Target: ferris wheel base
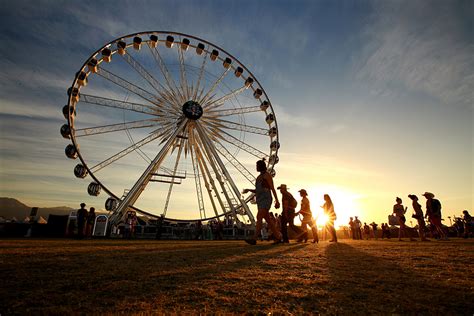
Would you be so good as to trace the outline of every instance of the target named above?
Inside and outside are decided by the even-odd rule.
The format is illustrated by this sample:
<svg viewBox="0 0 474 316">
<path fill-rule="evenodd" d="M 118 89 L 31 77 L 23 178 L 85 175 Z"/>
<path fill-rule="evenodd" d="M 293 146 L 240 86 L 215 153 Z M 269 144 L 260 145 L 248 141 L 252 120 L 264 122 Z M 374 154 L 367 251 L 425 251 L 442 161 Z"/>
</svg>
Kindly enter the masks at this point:
<svg viewBox="0 0 474 316">
<path fill-rule="evenodd" d="M 209 240 L 244 240 L 254 236 L 255 232 L 255 228 L 250 225 L 247 227 L 237 228 L 239 227 L 224 227 L 220 233 L 214 231 L 207 225 L 203 226 L 200 231 L 191 223 L 184 225 L 186 223 L 182 223 L 178 224 L 167 224 L 160 227 L 156 225 L 136 226 L 133 230 L 125 225 L 113 226 L 109 228 L 109 238 L 118 239 L 153 240 Z"/>
</svg>

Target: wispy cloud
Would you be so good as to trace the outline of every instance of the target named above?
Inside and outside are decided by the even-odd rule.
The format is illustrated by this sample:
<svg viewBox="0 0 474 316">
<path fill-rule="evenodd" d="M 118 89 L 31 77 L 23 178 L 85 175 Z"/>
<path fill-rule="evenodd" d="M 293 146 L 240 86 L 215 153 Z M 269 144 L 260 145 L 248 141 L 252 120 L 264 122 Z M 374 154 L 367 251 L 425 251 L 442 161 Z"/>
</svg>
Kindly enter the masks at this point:
<svg viewBox="0 0 474 316">
<path fill-rule="evenodd" d="M 369 80 L 370 84 L 376 86 L 381 93 L 387 93 L 388 87 L 400 86 L 411 91 L 425 93 L 449 105 L 463 104 L 472 106 L 474 102 L 474 44 L 472 40 L 473 33 L 472 29 L 465 35 L 464 21 L 458 19 L 456 12 L 458 8 L 454 2 L 396 1 L 398 2 L 376 2 L 376 19 L 366 27 L 367 42 L 362 50 L 366 53 L 366 62 L 356 70 L 358 79 Z"/>
</svg>

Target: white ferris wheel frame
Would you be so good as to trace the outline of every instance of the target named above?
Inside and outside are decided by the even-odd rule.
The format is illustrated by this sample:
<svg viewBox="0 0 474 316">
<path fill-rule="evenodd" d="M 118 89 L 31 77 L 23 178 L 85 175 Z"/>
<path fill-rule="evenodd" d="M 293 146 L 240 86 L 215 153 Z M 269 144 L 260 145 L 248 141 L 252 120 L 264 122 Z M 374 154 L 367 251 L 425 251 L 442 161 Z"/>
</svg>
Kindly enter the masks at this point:
<svg viewBox="0 0 474 316">
<path fill-rule="evenodd" d="M 177 167 L 181 154 L 184 135 L 188 133 L 187 143 L 193 166 L 201 218 L 188 220 L 170 219 L 176 221 L 204 221 L 230 214 L 236 218 L 238 214 L 248 217 L 252 225 L 255 225 L 255 219 L 247 204 L 253 199 L 253 195 L 244 199 L 221 158 L 226 158 L 248 181 L 256 179 L 215 137 L 224 139 L 256 157 L 268 159 L 268 171 L 275 175 L 275 166 L 278 162 L 279 139 L 278 128 L 275 113 L 266 92 L 254 75 L 236 58 L 218 46 L 200 38 L 182 33 L 161 31 L 148 31 L 130 34 L 113 40 L 94 52 L 81 67 L 68 91 L 68 104 L 62 109 L 67 121 L 67 128 L 63 126 L 62 131 L 63 137 L 70 139 L 74 157 L 79 159 L 96 185 L 119 203 L 113 211 L 111 222 L 120 222 L 124 217 L 127 210 L 131 209 L 153 218 L 158 218 L 159 216 L 133 206 L 173 146 L 179 143 L 179 151 L 171 177 L 173 181 L 177 176 Z M 154 134 L 140 141 L 145 144 L 161 137 L 164 144 L 149 165 L 125 196 L 120 197 L 110 190 L 95 176 L 95 172 L 135 150 L 138 143 L 134 143 L 128 148 L 92 167 L 88 166 L 79 148 L 78 137 L 127 129 L 148 124 L 152 125 L 172 115 L 179 122 L 174 126 L 166 126 L 165 132 Z M 76 129 L 74 123 L 78 100 L 105 106 L 152 113 L 157 117 L 153 119 L 80 129 Z M 205 54 L 204 59 L 222 62 L 226 69 L 207 91 L 198 88 L 205 67 L 205 60 L 201 66 L 197 87 L 192 91 L 187 84 L 184 55 L 188 48 L 192 48 Z M 80 91 L 91 74 L 99 75 L 119 86 L 147 100 L 152 104 L 147 107 L 141 104 L 104 98 L 85 94 L 81 96 Z M 120 54 L 140 76 L 146 80 L 156 89 L 156 93 L 151 93 L 99 66 L 104 62 L 109 62 L 114 54 Z M 139 50 L 141 45 L 148 46 L 161 70 L 166 82 L 162 83 L 157 80 L 137 61 L 126 50 L 132 48 Z M 225 132 L 222 126 L 226 128 L 270 136 L 270 153 L 266 154 L 251 145 L 236 138 L 229 133 Z M 179 87 L 168 71 L 156 48 L 158 44 L 171 48 L 177 44 L 180 67 Z M 219 115 L 243 114 L 258 111 L 264 111 L 267 118 L 268 130 L 222 119 L 218 119 Z M 252 89 L 254 97 L 261 102 L 259 109 L 252 107 L 222 110 L 217 109 L 228 100 L 246 89 Z M 231 70 L 244 81 L 243 87 L 215 100 L 211 98 L 212 91 Z M 181 107 L 184 100 L 192 100 L 198 102 L 202 112 L 214 114 L 215 122 L 203 123 L 199 120 L 186 117 Z M 200 176 L 204 181 L 215 216 L 203 217 L 202 186 Z M 165 213 L 170 199 L 173 182 L 171 182 L 166 202 Z M 175 35 L 181 41 L 174 41 Z M 219 190 L 223 196 L 218 195 Z M 63 134 L 63 128 L 67 131 Z"/>
</svg>

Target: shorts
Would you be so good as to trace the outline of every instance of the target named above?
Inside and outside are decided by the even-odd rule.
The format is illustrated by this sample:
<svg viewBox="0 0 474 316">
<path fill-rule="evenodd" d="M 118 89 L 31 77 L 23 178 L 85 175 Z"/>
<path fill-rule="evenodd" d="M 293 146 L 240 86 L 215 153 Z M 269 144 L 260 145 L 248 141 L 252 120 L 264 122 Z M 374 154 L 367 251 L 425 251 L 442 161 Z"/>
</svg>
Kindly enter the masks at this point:
<svg viewBox="0 0 474 316">
<path fill-rule="evenodd" d="M 441 226 L 441 218 L 437 217 L 430 217 L 429 220 L 431 224 L 437 226 Z"/>
<path fill-rule="evenodd" d="M 260 194 L 262 195 L 258 196 L 256 200 L 258 210 L 259 209 L 264 209 L 268 210 L 271 208 L 272 204 L 272 198 L 271 194 Z"/>
<path fill-rule="evenodd" d="M 404 224 L 406 221 L 406 219 L 404 215 L 403 215 L 399 217 L 399 221 Z"/>
</svg>

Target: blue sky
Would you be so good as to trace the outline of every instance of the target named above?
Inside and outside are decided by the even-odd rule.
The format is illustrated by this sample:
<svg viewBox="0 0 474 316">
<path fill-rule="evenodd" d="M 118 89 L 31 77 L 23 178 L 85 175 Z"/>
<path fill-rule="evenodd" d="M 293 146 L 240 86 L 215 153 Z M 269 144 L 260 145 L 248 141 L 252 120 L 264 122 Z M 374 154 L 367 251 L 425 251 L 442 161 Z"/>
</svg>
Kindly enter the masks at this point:
<svg viewBox="0 0 474 316">
<path fill-rule="evenodd" d="M 28 204 L 41 206 L 76 205 L 81 201 L 101 207 L 102 199 L 88 197 L 86 190 L 87 182 L 80 181 L 71 173 L 75 163 L 64 156 L 64 148 L 68 143 L 59 135 L 59 127 L 65 122 L 60 109 L 67 101 L 66 91 L 72 82 L 75 73 L 92 53 L 106 43 L 123 35 L 146 30 L 175 31 L 194 35 L 219 45 L 235 56 L 251 70 L 265 88 L 275 108 L 280 130 L 281 148 L 276 183 L 287 183 L 293 188 L 308 187 L 316 205 L 325 192 L 338 194 L 343 214 L 358 214 L 368 220 L 384 221 L 397 195 L 408 205 L 407 194 L 431 191 L 441 199 L 446 215 L 458 214 L 464 209 L 473 209 L 473 177 L 474 5 L 472 1 L 110 1 L 6 1 L 0 3 L 0 68 L 0 178 L 0 195 L 18 198 Z M 351 203 L 343 202 L 345 194 Z M 350 203 L 358 205 L 350 209 Z"/>
</svg>

